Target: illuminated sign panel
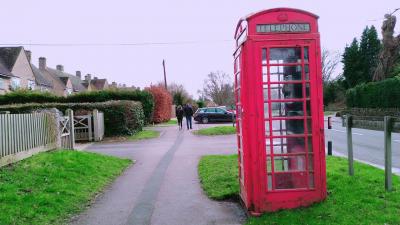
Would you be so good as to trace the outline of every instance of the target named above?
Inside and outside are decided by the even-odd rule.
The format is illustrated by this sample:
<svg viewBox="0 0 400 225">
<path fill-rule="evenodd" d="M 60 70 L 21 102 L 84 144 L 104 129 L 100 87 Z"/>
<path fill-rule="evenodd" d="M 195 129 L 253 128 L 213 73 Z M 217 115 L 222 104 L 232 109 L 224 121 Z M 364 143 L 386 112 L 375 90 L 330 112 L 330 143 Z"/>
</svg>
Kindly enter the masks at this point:
<svg viewBox="0 0 400 225">
<path fill-rule="evenodd" d="M 260 33 L 303 33 L 310 32 L 310 25 L 307 23 L 302 24 L 298 23 L 294 24 L 294 23 L 290 24 L 261 24 L 257 25 L 257 32 Z"/>
</svg>

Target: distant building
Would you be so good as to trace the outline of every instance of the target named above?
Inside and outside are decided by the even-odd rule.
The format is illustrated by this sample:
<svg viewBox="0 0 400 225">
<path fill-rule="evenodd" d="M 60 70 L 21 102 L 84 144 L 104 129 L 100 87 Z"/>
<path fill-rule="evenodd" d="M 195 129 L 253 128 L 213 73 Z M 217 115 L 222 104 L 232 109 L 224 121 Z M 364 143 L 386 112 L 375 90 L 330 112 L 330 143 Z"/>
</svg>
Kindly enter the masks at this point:
<svg viewBox="0 0 400 225">
<path fill-rule="evenodd" d="M 92 91 L 109 89 L 109 85 L 107 79 L 99 79 L 99 78 L 95 76 L 92 80 L 91 75 L 92 74 L 87 74 L 85 77 L 84 81 L 83 79 L 83 84 L 86 88 L 88 91 Z"/>
<path fill-rule="evenodd" d="M 28 58 L 23 47 L 0 47 L 0 94 L 19 89 L 27 89 L 34 90 L 36 87 L 36 80 Z"/>
<path fill-rule="evenodd" d="M 47 61 L 45 57 L 40 57 L 39 60 L 39 69 L 40 73 L 44 76 L 44 78 L 51 82 L 53 86 L 51 90 L 50 91 L 54 94 L 60 96 L 66 96 L 73 93 L 74 91 L 73 87 L 72 82 L 68 76 L 66 76 L 62 78 L 58 75 L 64 74 L 61 71 L 60 74 L 57 70 L 47 67 Z"/>
</svg>

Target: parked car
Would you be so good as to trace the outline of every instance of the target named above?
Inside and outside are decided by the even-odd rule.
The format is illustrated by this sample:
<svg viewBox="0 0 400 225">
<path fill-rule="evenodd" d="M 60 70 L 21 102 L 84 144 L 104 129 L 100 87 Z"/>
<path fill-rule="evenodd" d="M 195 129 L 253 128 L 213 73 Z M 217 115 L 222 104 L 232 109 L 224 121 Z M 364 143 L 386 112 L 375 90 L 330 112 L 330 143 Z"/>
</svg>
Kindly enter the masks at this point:
<svg viewBox="0 0 400 225">
<path fill-rule="evenodd" d="M 193 116 L 195 121 L 202 123 L 215 122 L 232 122 L 235 120 L 235 116 L 236 117 L 234 113 L 228 111 L 221 107 L 209 107 L 205 108 L 199 108 L 195 113 Z"/>
</svg>

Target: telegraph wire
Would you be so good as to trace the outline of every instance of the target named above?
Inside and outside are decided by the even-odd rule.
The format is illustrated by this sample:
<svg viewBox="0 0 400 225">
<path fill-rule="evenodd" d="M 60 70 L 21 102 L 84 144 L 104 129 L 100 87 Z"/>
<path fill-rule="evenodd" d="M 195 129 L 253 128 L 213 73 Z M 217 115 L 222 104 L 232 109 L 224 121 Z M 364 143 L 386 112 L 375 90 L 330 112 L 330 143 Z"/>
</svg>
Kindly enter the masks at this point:
<svg viewBox="0 0 400 225">
<path fill-rule="evenodd" d="M 165 42 L 150 42 L 116 43 L 39 43 L 41 42 L 35 43 L 0 43 L 0 46 L 33 46 L 54 47 L 99 47 L 130 46 L 152 46 L 185 45 L 193 45 L 202 44 L 223 43 L 234 42 L 234 40 L 201 40 L 199 41 L 187 41 Z"/>
</svg>

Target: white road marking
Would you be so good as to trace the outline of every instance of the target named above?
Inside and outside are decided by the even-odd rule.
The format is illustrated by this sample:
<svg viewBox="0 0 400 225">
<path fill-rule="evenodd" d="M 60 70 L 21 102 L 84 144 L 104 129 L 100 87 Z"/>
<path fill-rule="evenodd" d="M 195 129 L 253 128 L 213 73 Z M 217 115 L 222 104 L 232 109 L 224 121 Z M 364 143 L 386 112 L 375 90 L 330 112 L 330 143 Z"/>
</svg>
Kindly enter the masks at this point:
<svg viewBox="0 0 400 225">
<path fill-rule="evenodd" d="M 392 141 L 400 143 L 400 140 L 394 140 Z"/>
<path fill-rule="evenodd" d="M 346 133 L 346 131 L 334 129 L 330 129 L 333 131 L 344 133 Z M 352 134 L 357 135 L 363 136 L 362 135 L 364 134 L 353 132 L 352 133 Z"/>
</svg>

